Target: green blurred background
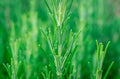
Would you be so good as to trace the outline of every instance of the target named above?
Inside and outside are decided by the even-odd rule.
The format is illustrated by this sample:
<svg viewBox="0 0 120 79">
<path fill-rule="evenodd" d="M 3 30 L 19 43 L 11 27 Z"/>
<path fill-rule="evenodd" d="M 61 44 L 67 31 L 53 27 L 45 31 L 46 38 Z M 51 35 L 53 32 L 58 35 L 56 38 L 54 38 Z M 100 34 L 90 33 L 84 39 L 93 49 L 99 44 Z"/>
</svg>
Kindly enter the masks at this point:
<svg viewBox="0 0 120 79">
<path fill-rule="evenodd" d="M 22 75 L 23 79 L 28 78 L 34 79 L 39 78 L 43 79 L 42 78 L 41 72 L 45 72 L 45 65 L 48 64 L 48 63 L 43 52 L 39 46 L 40 45 L 46 49 L 47 50 L 49 50 L 47 46 L 46 40 L 40 39 L 44 37 L 40 34 L 40 32 L 39 28 L 48 29 L 46 28 L 52 26 L 52 22 L 48 14 L 49 14 L 45 5 L 44 0 L 0 0 L 0 79 L 7 79 L 8 75 L 6 70 L 3 65 L 3 63 L 10 63 L 10 61 L 11 57 L 12 57 L 10 48 L 14 48 L 14 46 L 10 46 L 10 43 L 14 42 L 15 40 L 20 38 L 19 47 L 19 53 L 21 54 L 18 59 L 19 59 L 23 60 L 24 66 L 21 66 L 19 72 L 18 76 Z M 93 59 L 96 48 L 96 44 L 95 40 L 98 40 L 99 42 L 103 42 L 104 45 L 106 45 L 108 41 L 112 41 L 111 42 L 107 52 L 103 66 L 103 70 L 106 71 L 107 68 L 111 62 L 111 61 L 115 61 L 115 62 L 108 76 L 108 79 L 120 79 L 120 0 L 74 0 L 72 7 L 71 13 L 71 17 L 68 25 L 68 29 L 72 29 L 75 33 L 82 29 L 79 40 L 79 51 L 77 51 L 76 55 L 76 59 L 77 65 L 76 67 L 78 71 L 78 75 L 80 75 L 81 79 L 91 79 L 91 74 L 93 73 L 94 67 Z M 26 63 L 29 66 L 27 71 L 24 67 L 25 65 L 27 68 Z M 27 78 L 26 76 L 26 72 L 30 72 Z M 31 53 L 26 53 L 25 55 L 26 50 L 28 52 L 33 52 Z M 10 40 L 12 39 L 13 41 Z"/>
</svg>

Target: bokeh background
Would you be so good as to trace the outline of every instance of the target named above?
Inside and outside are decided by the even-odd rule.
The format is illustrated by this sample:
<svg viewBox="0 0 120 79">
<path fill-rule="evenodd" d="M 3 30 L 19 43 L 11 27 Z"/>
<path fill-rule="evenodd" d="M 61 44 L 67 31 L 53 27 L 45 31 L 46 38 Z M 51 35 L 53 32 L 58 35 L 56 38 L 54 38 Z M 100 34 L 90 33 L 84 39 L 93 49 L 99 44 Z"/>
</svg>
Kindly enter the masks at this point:
<svg viewBox="0 0 120 79">
<path fill-rule="evenodd" d="M 6 79 L 8 78 L 8 74 L 3 64 L 10 63 L 12 55 L 11 51 L 13 53 L 17 51 L 18 59 L 19 60 L 23 60 L 22 63 L 25 63 L 20 66 L 20 68 L 18 76 L 22 76 L 23 79 L 27 78 L 30 79 L 35 79 L 39 78 L 42 79 L 41 71 L 42 72 L 46 71 L 45 66 L 48 63 L 42 50 L 39 46 L 40 45 L 46 49 L 49 52 L 48 46 L 45 40 L 41 39 L 44 37 L 40 34 L 40 28 L 46 29 L 49 27 L 53 28 L 52 27 L 52 23 L 53 24 L 50 17 L 49 18 L 49 13 L 46 6 L 44 2 L 44 0 L 0 0 L 0 79 Z M 104 73 L 108 67 L 111 62 L 113 61 L 115 62 L 108 76 L 108 79 L 120 79 L 120 0 L 74 0 L 72 7 L 71 12 L 70 20 L 68 24 L 68 29 L 72 29 L 75 33 L 82 29 L 79 40 L 79 51 L 77 51 L 76 56 L 76 60 L 75 60 L 77 64 L 76 69 L 78 70 L 78 74 L 81 78 L 82 79 L 90 79 L 93 74 L 94 66 L 93 60 L 96 49 L 96 42 L 94 41 L 98 40 L 99 42 L 103 42 L 104 46 L 106 45 L 108 41 L 111 41 L 110 45 L 107 52 L 103 66 Z M 16 51 L 12 51 L 12 49 L 16 49 Z M 18 39 L 17 44 L 13 44 L 17 41 Z"/>
</svg>

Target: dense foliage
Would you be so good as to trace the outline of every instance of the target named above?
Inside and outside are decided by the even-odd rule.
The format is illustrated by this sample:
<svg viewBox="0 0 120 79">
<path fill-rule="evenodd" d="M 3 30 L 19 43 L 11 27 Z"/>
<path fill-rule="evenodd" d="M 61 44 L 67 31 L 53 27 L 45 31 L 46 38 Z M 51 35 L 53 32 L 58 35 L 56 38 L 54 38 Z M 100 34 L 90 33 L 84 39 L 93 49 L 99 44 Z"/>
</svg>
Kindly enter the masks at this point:
<svg viewBox="0 0 120 79">
<path fill-rule="evenodd" d="M 120 0 L 0 0 L 0 79 L 120 79 L 120 64 L 119 60 L 120 56 L 120 17 Z"/>
</svg>

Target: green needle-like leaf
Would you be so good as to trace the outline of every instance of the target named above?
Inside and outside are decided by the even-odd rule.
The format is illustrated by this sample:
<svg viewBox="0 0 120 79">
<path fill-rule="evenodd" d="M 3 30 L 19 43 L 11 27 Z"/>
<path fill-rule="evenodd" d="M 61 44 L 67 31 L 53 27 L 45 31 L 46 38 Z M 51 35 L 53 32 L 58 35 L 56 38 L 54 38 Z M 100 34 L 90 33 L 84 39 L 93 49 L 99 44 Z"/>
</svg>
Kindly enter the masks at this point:
<svg viewBox="0 0 120 79">
<path fill-rule="evenodd" d="M 112 67 L 114 63 L 115 62 L 111 62 L 111 63 L 108 68 L 103 78 L 103 79 L 107 79 L 108 73 L 109 75 L 110 70 Z"/>
</svg>

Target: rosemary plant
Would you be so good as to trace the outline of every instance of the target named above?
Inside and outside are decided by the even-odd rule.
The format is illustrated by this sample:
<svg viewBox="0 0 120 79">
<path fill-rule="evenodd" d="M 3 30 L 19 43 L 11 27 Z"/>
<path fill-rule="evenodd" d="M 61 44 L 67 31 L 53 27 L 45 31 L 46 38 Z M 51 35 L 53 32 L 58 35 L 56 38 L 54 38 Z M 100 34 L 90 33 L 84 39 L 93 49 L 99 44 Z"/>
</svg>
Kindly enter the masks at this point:
<svg viewBox="0 0 120 79">
<path fill-rule="evenodd" d="M 18 33 L 20 32 L 21 33 L 17 35 L 19 36 L 16 36 L 17 32 L 16 31 L 17 27 L 20 27 L 14 24 L 16 23 L 11 23 L 10 38 L 9 43 L 10 41 L 10 52 L 12 55 L 10 66 L 9 64 L 4 64 L 4 65 L 7 70 L 8 74 L 10 78 L 11 79 L 19 79 L 21 78 L 26 79 L 37 78 L 37 73 L 36 75 L 35 71 L 36 73 L 34 63 L 36 63 L 37 53 L 38 51 L 37 46 L 38 48 L 37 43 L 37 31 L 38 33 L 37 26 L 37 14 L 34 10 L 35 1 L 31 0 L 30 3 L 30 10 L 29 14 L 23 14 L 21 18 L 19 18 L 23 21 L 21 23 L 22 27 L 21 27 L 19 32 Z M 21 70 L 19 69 L 23 68 L 22 71 Z M 31 74 L 34 74 L 34 76 L 32 75 L 31 77 Z M 19 63 L 23 62 L 22 63 L 22 64 Z M 18 72 L 19 70 L 20 70 L 20 72 Z M 29 26 L 28 24 L 29 22 Z M 19 73 L 19 77 L 18 75 Z M 21 65 L 23 66 L 20 66 Z"/>
<path fill-rule="evenodd" d="M 70 65 L 72 61 L 72 59 L 75 53 L 77 47 L 76 40 L 79 34 L 79 33 L 77 34 L 72 32 L 72 29 L 70 32 L 69 36 L 66 36 L 67 32 L 66 33 L 67 29 L 66 29 L 70 14 L 70 11 L 72 6 L 73 0 L 67 1 L 69 0 L 51 0 L 51 5 L 47 3 L 50 3 L 46 0 L 44 0 L 47 7 L 49 11 L 50 16 L 51 16 L 54 23 L 54 31 L 52 35 L 51 30 L 52 29 L 48 29 L 48 36 L 41 28 L 42 33 L 46 38 L 48 42 L 50 50 L 51 50 L 51 52 L 53 59 L 49 58 L 47 51 L 46 53 L 47 57 L 50 63 L 55 70 L 55 73 L 54 78 L 57 77 L 57 79 L 62 79 L 66 78 L 66 75 L 68 79 L 69 77 L 70 79 L 70 75 L 68 75 L 69 74 L 67 73 L 72 74 L 72 71 L 69 73 L 69 69 L 67 68 L 70 68 Z M 52 71 L 51 69 L 50 71 Z"/>
<path fill-rule="evenodd" d="M 107 50 L 108 46 L 109 46 L 110 42 L 108 42 L 105 48 L 105 50 L 103 50 L 103 44 L 102 43 L 98 43 L 96 40 L 97 46 L 97 55 L 96 59 L 97 57 L 96 61 L 97 59 L 97 64 L 96 75 L 96 79 L 102 79 L 103 68 L 102 70 L 102 68 L 104 60 Z M 103 76 L 103 79 L 106 79 L 109 72 L 114 62 L 112 62 L 109 66 L 105 74 L 105 76 Z"/>
<path fill-rule="evenodd" d="M 110 25 L 105 23 L 109 22 L 110 21 L 105 22 L 105 18 L 109 19 L 107 18 L 109 17 L 103 16 L 106 10 L 104 4 L 104 0 L 95 0 L 97 1 L 91 0 L 76 0 L 76 3 L 74 4 L 75 10 L 75 15 L 72 16 L 78 16 L 76 17 L 80 19 L 79 20 L 75 18 L 76 19 L 75 23 L 78 24 L 77 29 L 82 30 L 82 33 L 79 35 L 80 32 L 77 33 L 73 32 L 69 25 L 73 22 L 69 22 L 71 11 L 73 0 L 27 0 L 23 1 L 17 0 L 11 3 L 11 1 L 7 2 L 3 0 L 2 0 L 0 4 L 0 7 L 2 3 L 2 6 L 0 9 L 1 10 L 5 8 L 1 8 L 6 6 L 5 14 L 5 23 L 1 21 L 0 23 L 7 24 L 11 30 L 10 31 L 10 37 L 8 37 L 9 41 L 9 51 L 11 55 L 11 58 L 9 58 L 8 52 L 6 58 L 10 59 L 10 63 L 8 64 L 3 64 L 6 69 L 8 73 L 10 79 L 65 79 L 86 79 L 90 78 L 93 71 L 94 71 L 94 77 L 91 78 L 94 79 L 106 79 L 108 76 L 110 70 L 114 63 L 114 62 L 111 63 L 105 73 L 104 75 L 103 72 L 103 64 L 110 41 L 108 43 L 104 50 L 102 49 L 104 48 L 102 43 L 97 43 L 97 50 L 95 53 L 95 57 L 93 57 L 94 43 L 93 45 L 94 38 L 96 38 L 99 34 L 97 30 L 96 29 L 100 30 L 101 31 L 105 25 Z M 0 79 L 7 78 L 5 72 L 4 74 L 4 69 L 0 71 Z M 47 15 L 43 16 L 42 14 L 46 13 L 43 2 L 44 1 L 46 6 L 48 10 L 48 17 Z M 0 44 L 4 43 L 3 39 L 4 33 L 0 38 Z M 114 40 L 115 41 L 119 39 L 119 37 L 115 35 Z M 0 50 L 1 49 L 6 52 L 6 48 L 2 49 L 4 46 L 1 45 Z M 81 47 L 77 51 L 78 46 L 78 42 L 79 43 Z M 3 76 L 1 76 L 1 71 L 3 72 Z M 3 2 L 7 4 L 4 6 L 3 3 Z M 19 3 L 20 3 L 19 6 L 15 4 Z M 15 8 L 13 6 L 17 6 L 17 9 Z M 12 22 L 8 20 L 13 20 L 13 24 Z M 3 57 L 1 61 L 5 60 L 4 59 Z M 30 5 L 25 5 L 28 3 Z M 77 28 L 73 27 L 71 27 L 75 29 Z M 80 52 L 78 53 L 76 55 L 76 52 Z M 98 27 L 95 26 L 101 26 L 98 28 Z M 78 13 L 77 15 L 76 13 L 77 11 Z M 38 29 L 39 27 L 40 25 L 40 29 Z M 36 2 L 41 1 L 38 3 Z M 88 31 L 85 30 L 88 29 Z M 94 58 L 94 60 L 91 59 Z M 46 27 L 41 27 L 44 26 Z M 3 55 L 2 53 L 1 56 Z M 1 16 L 1 12 L 0 15 Z"/>
<path fill-rule="evenodd" d="M 3 64 L 7 71 L 10 79 L 19 79 L 20 77 L 18 75 L 19 68 L 21 63 L 21 61 L 18 56 L 20 56 L 20 49 L 19 51 L 21 40 L 19 39 L 15 39 L 15 27 L 13 23 L 12 26 L 10 38 L 9 42 L 10 42 L 8 46 L 8 50 L 12 57 L 10 62 L 12 63 L 8 64 Z"/>
</svg>

